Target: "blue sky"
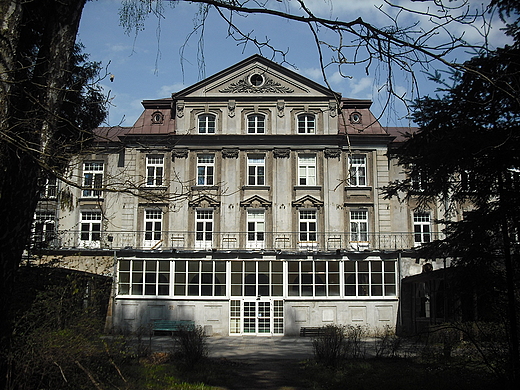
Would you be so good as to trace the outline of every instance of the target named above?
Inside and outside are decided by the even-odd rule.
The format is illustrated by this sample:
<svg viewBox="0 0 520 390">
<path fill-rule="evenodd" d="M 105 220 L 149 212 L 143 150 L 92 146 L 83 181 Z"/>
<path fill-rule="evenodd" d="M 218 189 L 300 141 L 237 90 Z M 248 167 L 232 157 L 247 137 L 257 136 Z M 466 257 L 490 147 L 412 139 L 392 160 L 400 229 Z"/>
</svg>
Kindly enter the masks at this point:
<svg viewBox="0 0 520 390">
<path fill-rule="evenodd" d="M 192 29 L 199 5 L 182 2 L 173 8 L 165 6 L 164 18 L 159 20 L 151 16 L 146 20 L 143 32 L 128 35 L 120 24 L 118 11 L 122 0 L 94 0 L 86 3 L 82 18 L 78 38 L 83 44 L 92 61 L 100 61 L 114 77 L 113 83 L 107 78 L 101 82 L 105 92 L 113 99 L 107 122 L 111 125 L 131 126 L 142 112 L 141 100 L 163 98 L 181 89 L 230 66 L 259 51 L 253 45 L 241 46 L 228 36 L 227 26 L 216 12 L 211 12 L 205 29 L 204 50 L 205 67 L 202 71 L 197 61 L 199 40 L 198 35 L 185 42 Z M 287 60 L 295 66 L 289 68 L 324 85 L 319 65 L 318 53 L 311 33 L 306 26 L 274 17 L 248 15 L 235 19 L 246 32 L 252 32 L 260 38 L 268 37 L 271 44 L 284 51 L 288 51 Z M 342 69 L 347 78 L 342 77 L 334 66 L 326 69 L 331 87 L 345 97 L 374 100 L 372 111 L 377 115 L 381 115 L 381 123 L 385 126 L 406 126 L 411 123 L 403 118 L 406 114 L 405 106 L 397 102 L 384 112 L 382 108 L 387 96 L 383 87 L 386 80 L 384 69 L 375 63 L 367 76 L 364 65 L 350 65 Z M 306 0 L 317 16 L 350 20 L 359 16 L 380 26 L 389 24 L 389 19 L 375 7 L 383 2 L 379 0 Z M 481 25 L 475 23 L 471 25 L 450 27 L 450 32 L 456 34 L 464 33 L 468 41 L 477 42 L 480 38 Z M 394 86 L 398 92 L 406 97 L 411 97 L 410 76 L 404 72 L 396 74 Z M 416 72 L 420 95 L 433 94 L 436 87 L 422 72 Z M 417 14 L 409 15 L 401 14 L 400 21 L 410 25 L 418 21 L 423 28 L 428 28 L 428 20 Z M 268 0 L 269 3 L 282 9 L 297 10 L 295 0 L 283 2 Z M 497 22 L 491 34 L 492 41 L 505 42 Z M 429 2 L 399 1 L 404 5 L 412 5 L 419 10 L 425 10 Z M 468 54 L 461 50 L 453 55 L 463 58 Z M 476 8 L 481 2 L 469 0 Z M 181 48 L 185 45 L 184 55 L 181 61 Z M 430 71 L 441 65 L 433 63 Z M 397 9 L 388 9 L 395 14 Z M 265 51 L 267 58 L 272 53 Z M 323 38 L 332 37 L 324 33 Z"/>
</svg>

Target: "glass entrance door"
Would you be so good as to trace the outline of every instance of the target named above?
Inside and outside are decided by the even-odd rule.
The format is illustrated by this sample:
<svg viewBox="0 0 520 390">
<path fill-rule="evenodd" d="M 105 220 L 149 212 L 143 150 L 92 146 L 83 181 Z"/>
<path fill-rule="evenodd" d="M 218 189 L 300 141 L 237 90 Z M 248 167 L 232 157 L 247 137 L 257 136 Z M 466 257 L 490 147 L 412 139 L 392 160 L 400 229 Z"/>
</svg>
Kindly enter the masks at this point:
<svg viewBox="0 0 520 390">
<path fill-rule="evenodd" d="M 230 308 L 230 334 L 255 335 L 283 335 L 283 300 L 273 300 L 261 298 L 253 300 L 232 300 Z"/>
</svg>

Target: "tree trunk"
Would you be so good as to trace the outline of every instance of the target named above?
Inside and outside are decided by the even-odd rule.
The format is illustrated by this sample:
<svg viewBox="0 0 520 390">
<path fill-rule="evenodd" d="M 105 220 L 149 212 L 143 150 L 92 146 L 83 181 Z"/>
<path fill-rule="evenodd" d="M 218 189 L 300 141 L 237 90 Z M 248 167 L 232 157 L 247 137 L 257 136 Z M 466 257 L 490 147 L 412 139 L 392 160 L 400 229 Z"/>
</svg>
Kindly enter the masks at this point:
<svg viewBox="0 0 520 390">
<path fill-rule="evenodd" d="M 69 75 L 70 61 L 85 0 L 0 0 L 0 20 L 1 24 L 0 47 L 0 221 L 0 371 L 2 381 L 7 380 L 8 372 L 7 356 L 12 329 L 13 312 L 11 292 L 15 282 L 16 272 L 21 262 L 24 249 L 29 240 L 32 222 L 39 195 L 41 179 L 46 175 L 45 171 L 53 166 L 54 133 Z"/>
</svg>

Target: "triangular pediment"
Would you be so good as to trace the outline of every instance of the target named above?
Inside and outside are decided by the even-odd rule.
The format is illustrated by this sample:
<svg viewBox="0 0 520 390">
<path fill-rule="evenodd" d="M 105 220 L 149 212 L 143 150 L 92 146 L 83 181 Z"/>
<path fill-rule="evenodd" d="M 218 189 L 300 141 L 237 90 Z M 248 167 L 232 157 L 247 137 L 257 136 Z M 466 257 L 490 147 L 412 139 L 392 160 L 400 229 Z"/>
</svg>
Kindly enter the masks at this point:
<svg viewBox="0 0 520 390">
<path fill-rule="evenodd" d="M 292 206 L 298 208 L 318 208 L 322 207 L 324 203 L 321 201 L 309 195 L 307 195 L 297 200 L 292 202 Z"/>
<path fill-rule="evenodd" d="M 321 97 L 325 99 L 332 99 L 336 96 L 334 92 L 319 84 L 301 75 L 263 57 L 258 55 L 254 55 L 179 92 L 173 95 L 174 99 L 185 99 L 201 97 L 208 98 L 219 98 L 232 99 L 236 97 L 267 96 L 281 99 L 288 96 L 300 97 L 305 96 Z"/>
<path fill-rule="evenodd" d="M 215 200 L 212 198 L 206 195 L 202 195 L 202 196 L 192 200 L 188 203 L 189 207 L 204 208 L 215 208 L 220 206 L 220 202 Z"/>
<path fill-rule="evenodd" d="M 267 208 L 272 206 L 272 202 L 269 201 L 257 195 L 255 195 L 239 203 L 241 207 L 250 208 Z"/>
</svg>

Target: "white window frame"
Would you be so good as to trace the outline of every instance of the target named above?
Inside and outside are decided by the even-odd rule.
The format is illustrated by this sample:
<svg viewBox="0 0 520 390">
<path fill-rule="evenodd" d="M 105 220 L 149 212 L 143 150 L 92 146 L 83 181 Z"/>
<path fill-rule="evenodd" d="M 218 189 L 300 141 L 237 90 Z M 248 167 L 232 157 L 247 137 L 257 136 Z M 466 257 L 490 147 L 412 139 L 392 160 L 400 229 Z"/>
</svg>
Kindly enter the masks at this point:
<svg viewBox="0 0 520 390">
<path fill-rule="evenodd" d="M 247 185 L 252 186 L 264 186 L 266 181 L 265 180 L 265 156 L 257 155 L 248 155 L 247 158 Z"/>
<path fill-rule="evenodd" d="M 349 156 L 349 164 L 350 168 L 349 185 L 355 187 L 365 187 L 368 185 L 367 176 L 367 159 L 366 155 L 362 154 L 358 154 Z"/>
<path fill-rule="evenodd" d="M 265 210 L 261 209 L 248 209 L 247 212 L 247 243 L 246 245 L 248 249 L 261 249 L 265 247 Z"/>
<path fill-rule="evenodd" d="M 195 211 L 195 245 L 196 249 L 212 249 L 213 245 L 214 219 L 214 209 L 200 209 Z"/>
<path fill-rule="evenodd" d="M 163 185 L 164 176 L 164 155 L 146 155 L 146 187 L 158 187 Z"/>
<path fill-rule="evenodd" d="M 432 238 L 431 219 L 431 213 L 427 211 L 415 211 L 413 215 L 414 237 L 414 245 L 419 246 L 425 243 L 431 242 Z"/>
<path fill-rule="evenodd" d="M 80 234 L 80 247 L 98 248 L 100 247 L 102 227 L 102 213 L 98 211 L 81 211 Z"/>
<path fill-rule="evenodd" d="M 367 210 L 350 210 L 350 238 L 351 246 L 356 250 L 367 249 L 368 246 L 369 223 L 368 218 L 369 218 Z"/>
<path fill-rule="evenodd" d="M 33 228 L 33 242 L 44 242 L 46 243 L 56 238 L 56 213 L 53 211 L 36 211 L 34 219 Z"/>
<path fill-rule="evenodd" d="M 54 199 L 57 197 L 58 189 L 58 180 L 55 176 L 51 176 L 46 179 L 40 195 L 41 198 L 50 199 Z"/>
<path fill-rule="evenodd" d="M 198 133 L 201 134 L 214 134 L 216 130 L 216 125 L 217 119 L 215 114 L 208 113 L 204 113 L 199 115 L 197 119 Z"/>
<path fill-rule="evenodd" d="M 307 113 L 303 113 L 305 114 L 299 114 L 297 117 L 297 130 L 298 134 L 315 134 L 316 132 L 316 116 L 313 114 Z"/>
<path fill-rule="evenodd" d="M 91 161 L 83 163 L 83 172 L 82 197 L 88 198 L 99 197 L 102 195 L 102 189 L 104 166 L 104 162 L 100 161 Z"/>
<path fill-rule="evenodd" d="M 162 246 L 162 232 L 163 214 L 162 210 L 158 209 L 144 209 L 144 237 L 143 246 L 148 249 L 152 248 L 157 249 Z"/>
<path fill-rule="evenodd" d="M 214 185 L 215 158 L 215 154 L 198 154 L 197 157 L 197 185 L 204 186 L 210 186 Z"/>
<path fill-rule="evenodd" d="M 304 154 L 298 156 L 298 185 L 303 186 L 313 186 L 317 185 L 316 176 L 316 154 Z"/>
<path fill-rule="evenodd" d="M 250 134 L 265 134 L 265 129 L 266 117 L 264 114 L 254 113 L 256 114 L 251 114 L 247 116 L 247 133 Z"/>
<path fill-rule="evenodd" d="M 300 209 L 298 215 L 298 235 L 299 247 L 301 248 L 316 247 L 318 239 L 317 234 L 318 231 L 317 228 L 318 223 L 317 218 L 317 210 L 313 209 Z"/>
</svg>

